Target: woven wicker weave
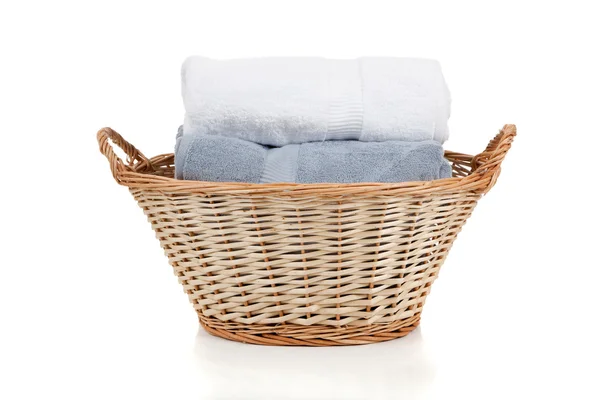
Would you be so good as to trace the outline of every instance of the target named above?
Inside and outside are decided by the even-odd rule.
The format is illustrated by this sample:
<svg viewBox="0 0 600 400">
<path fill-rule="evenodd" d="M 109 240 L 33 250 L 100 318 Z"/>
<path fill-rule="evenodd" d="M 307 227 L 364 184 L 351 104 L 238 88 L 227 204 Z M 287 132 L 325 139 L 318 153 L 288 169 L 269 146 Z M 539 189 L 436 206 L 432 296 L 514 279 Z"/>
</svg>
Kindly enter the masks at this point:
<svg viewBox="0 0 600 400">
<path fill-rule="evenodd" d="M 378 342 L 404 336 L 418 325 L 425 299 L 454 240 L 481 196 L 492 188 L 500 172 L 500 165 L 516 134 L 515 125 L 506 125 L 482 153 L 475 157 L 450 151 L 445 154 L 453 166 L 453 178 L 433 181 L 390 184 L 250 184 L 174 180 L 173 153 L 148 159 L 111 128 L 100 129 L 97 136 L 101 152 L 108 158 L 113 176 L 119 184 L 127 186 L 148 218 L 167 256 L 206 330 L 217 336 L 249 343 L 275 345 L 346 345 Z M 126 164 L 113 152 L 109 139 L 124 150 L 128 157 Z"/>
</svg>

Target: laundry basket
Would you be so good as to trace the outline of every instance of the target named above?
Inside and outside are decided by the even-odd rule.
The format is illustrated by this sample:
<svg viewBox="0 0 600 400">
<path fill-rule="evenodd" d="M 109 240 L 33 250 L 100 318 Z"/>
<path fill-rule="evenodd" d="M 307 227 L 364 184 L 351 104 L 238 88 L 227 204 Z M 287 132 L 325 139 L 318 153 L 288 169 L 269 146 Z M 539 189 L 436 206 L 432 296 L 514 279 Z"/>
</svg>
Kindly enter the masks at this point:
<svg viewBox="0 0 600 400">
<path fill-rule="evenodd" d="M 446 151 L 445 156 L 453 166 L 453 177 L 441 180 L 400 183 L 318 184 L 252 184 L 174 180 L 174 157 L 172 153 L 148 158 L 111 128 L 103 128 L 97 134 L 100 150 L 108 159 L 114 180 L 128 188 L 148 218 L 178 278 L 195 309 L 202 325 L 210 334 L 241 342 L 270 345 L 301 345 L 316 346 L 366 344 L 405 336 L 418 325 L 425 300 L 455 238 L 482 195 L 490 190 L 499 176 L 500 166 L 516 134 L 515 125 L 506 125 L 483 152 L 475 156 Z M 126 163 L 114 153 L 109 139 L 123 150 L 127 157 Z"/>
</svg>

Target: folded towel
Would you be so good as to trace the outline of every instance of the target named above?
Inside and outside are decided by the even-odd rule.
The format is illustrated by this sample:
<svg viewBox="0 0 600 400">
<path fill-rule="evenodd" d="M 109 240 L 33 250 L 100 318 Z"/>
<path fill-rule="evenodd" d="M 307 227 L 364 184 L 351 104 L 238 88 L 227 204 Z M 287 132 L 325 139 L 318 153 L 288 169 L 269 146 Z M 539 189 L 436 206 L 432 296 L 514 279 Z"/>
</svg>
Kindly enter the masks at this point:
<svg viewBox="0 0 600 400">
<path fill-rule="evenodd" d="M 282 182 L 305 183 L 401 182 L 431 180 L 451 177 L 451 166 L 443 155 L 443 147 L 437 142 L 432 140 L 417 142 L 389 141 L 384 143 L 373 143 L 354 141 L 330 141 L 288 145 L 280 148 L 270 148 L 251 142 L 238 139 L 209 135 L 183 135 L 179 134 L 175 152 L 176 179 L 227 182 L 269 183 Z"/>
<path fill-rule="evenodd" d="M 177 137 L 175 149 L 175 175 L 177 179 L 209 181 L 218 182 L 240 182 L 259 183 L 267 155 L 267 147 L 243 140 L 209 135 L 183 135 L 180 127 Z"/>
<path fill-rule="evenodd" d="M 358 140 L 366 142 L 397 140 L 412 141 L 435 140 L 442 144 L 448 137 L 447 121 L 450 115 L 450 96 L 439 63 L 433 60 L 404 58 L 363 58 L 351 60 L 335 60 L 320 58 L 273 58 L 216 60 L 195 56 L 187 59 L 182 66 L 182 93 L 186 112 L 184 126 L 184 134 L 207 134 L 233 137 L 272 146 L 331 140 Z"/>
</svg>

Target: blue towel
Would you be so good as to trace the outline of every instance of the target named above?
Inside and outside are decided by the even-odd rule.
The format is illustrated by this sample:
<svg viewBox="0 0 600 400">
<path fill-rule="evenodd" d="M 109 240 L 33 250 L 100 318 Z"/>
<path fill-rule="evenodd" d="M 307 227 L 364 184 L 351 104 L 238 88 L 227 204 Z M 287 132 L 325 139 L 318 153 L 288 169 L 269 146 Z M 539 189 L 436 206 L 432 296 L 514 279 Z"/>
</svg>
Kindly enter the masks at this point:
<svg viewBox="0 0 600 400">
<path fill-rule="evenodd" d="M 175 150 L 176 179 L 222 182 L 272 183 L 279 182 L 302 183 L 339 183 L 424 181 L 451 177 L 452 170 L 450 165 L 443 155 L 443 148 L 439 142 L 431 140 L 415 142 L 393 141 L 382 142 L 330 141 L 287 145 L 279 148 L 271 148 L 240 139 L 211 135 L 182 135 L 180 129 Z"/>
</svg>

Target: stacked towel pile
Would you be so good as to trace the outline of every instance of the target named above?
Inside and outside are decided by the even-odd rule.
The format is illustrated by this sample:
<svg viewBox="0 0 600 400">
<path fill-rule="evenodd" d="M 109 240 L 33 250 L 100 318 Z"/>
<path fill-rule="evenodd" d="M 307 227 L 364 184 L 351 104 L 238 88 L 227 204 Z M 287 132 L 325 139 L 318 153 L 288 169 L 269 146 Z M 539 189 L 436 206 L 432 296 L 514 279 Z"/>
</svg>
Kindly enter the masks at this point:
<svg viewBox="0 0 600 400">
<path fill-rule="evenodd" d="M 363 58 L 352 60 L 335 60 L 320 58 L 271 58 L 218 61 L 202 57 L 189 57 L 182 67 L 182 93 L 186 112 L 183 126 L 179 129 L 175 151 L 175 170 L 177 179 L 226 182 L 271 183 L 281 182 L 316 183 L 396 182 L 431 180 L 451 177 L 451 167 L 444 158 L 442 144 L 448 137 L 448 120 L 450 113 L 450 96 L 438 62 L 432 60 L 399 58 Z"/>
</svg>

